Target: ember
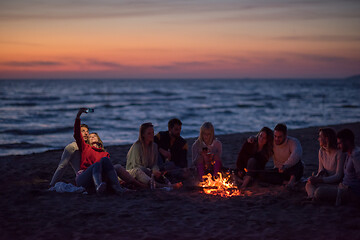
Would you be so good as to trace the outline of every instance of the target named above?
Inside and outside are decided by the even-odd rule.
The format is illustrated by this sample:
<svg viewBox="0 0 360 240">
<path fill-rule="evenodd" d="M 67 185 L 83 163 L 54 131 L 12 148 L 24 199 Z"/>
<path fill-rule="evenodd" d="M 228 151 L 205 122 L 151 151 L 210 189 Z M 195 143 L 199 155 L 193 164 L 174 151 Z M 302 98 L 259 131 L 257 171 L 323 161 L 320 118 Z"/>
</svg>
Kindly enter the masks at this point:
<svg viewBox="0 0 360 240">
<path fill-rule="evenodd" d="M 228 197 L 239 196 L 241 195 L 241 191 L 239 191 L 237 187 L 230 180 L 230 176 L 225 177 L 223 178 L 222 174 L 218 172 L 219 176 L 214 179 L 213 179 L 211 174 L 210 173 L 205 176 L 203 176 L 203 182 L 199 182 L 199 186 L 203 188 L 203 191 L 207 194 L 215 195 L 219 195 L 222 197 Z"/>
</svg>

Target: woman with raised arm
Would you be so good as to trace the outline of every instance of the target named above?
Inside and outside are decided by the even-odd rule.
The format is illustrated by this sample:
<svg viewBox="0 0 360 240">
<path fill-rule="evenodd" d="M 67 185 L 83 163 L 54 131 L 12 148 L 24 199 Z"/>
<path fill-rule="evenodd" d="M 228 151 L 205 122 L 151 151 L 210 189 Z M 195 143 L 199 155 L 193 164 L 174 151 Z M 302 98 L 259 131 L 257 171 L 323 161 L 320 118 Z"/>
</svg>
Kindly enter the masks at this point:
<svg viewBox="0 0 360 240">
<path fill-rule="evenodd" d="M 81 125 L 81 121 L 80 117 L 83 112 L 87 113 L 87 108 L 80 108 L 76 117 L 74 127 L 74 137 L 78 146 L 81 156 L 80 165 L 80 169 L 77 174 L 76 178 L 76 182 L 77 186 L 81 186 L 85 188 L 88 192 L 95 192 L 100 195 L 106 192 L 108 184 L 109 188 L 117 194 L 123 193 L 126 189 L 122 188 L 119 182 L 117 174 L 111 162 L 109 153 L 105 151 L 103 144 L 99 136 L 95 133 L 90 134 L 89 139 L 89 144 L 86 144 L 82 135 L 80 125 Z M 130 181 L 132 179 L 127 179 Z"/>
<path fill-rule="evenodd" d="M 241 188 L 246 188 L 256 175 L 258 170 L 264 170 L 265 166 L 269 159 L 273 154 L 273 131 L 267 127 L 263 127 L 256 136 L 253 142 L 246 141 L 243 145 L 238 155 L 237 161 L 237 165 L 238 175 L 242 182 Z"/>
</svg>

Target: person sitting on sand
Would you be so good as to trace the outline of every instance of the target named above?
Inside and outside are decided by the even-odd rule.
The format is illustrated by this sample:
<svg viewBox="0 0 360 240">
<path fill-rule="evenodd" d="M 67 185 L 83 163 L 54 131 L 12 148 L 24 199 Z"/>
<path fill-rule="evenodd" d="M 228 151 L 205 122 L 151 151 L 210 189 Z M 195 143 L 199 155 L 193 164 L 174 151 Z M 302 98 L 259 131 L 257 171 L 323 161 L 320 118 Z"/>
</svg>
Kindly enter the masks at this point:
<svg viewBox="0 0 360 240">
<path fill-rule="evenodd" d="M 163 175 L 159 170 L 157 163 L 158 155 L 158 149 L 157 145 L 154 141 L 154 129 L 152 123 L 148 122 L 141 125 L 139 131 L 139 137 L 137 141 L 132 145 L 127 155 L 126 169 L 130 174 L 132 176 L 142 183 L 147 185 L 149 187 L 153 187 L 151 184 L 153 180 L 155 181 L 155 185 L 159 187 L 165 187 L 169 186 L 154 180 L 161 179 Z M 182 182 L 169 185 L 173 188 L 178 188 L 182 186 Z M 153 174 L 154 179 L 150 178 Z"/>
<path fill-rule="evenodd" d="M 345 154 L 344 169 L 344 176 L 342 181 L 339 185 L 335 187 L 327 186 L 322 186 L 317 189 L 314 194 L 314 200 L 321 201 L 335 201 L 336 199 L 336 204 L 339 205 L 343 202 L 353 202 L 358 204 L 360 199 L 360 147 L 355 145 L 355 137 L 353 132 L 349 129 L 343 129 L 337 133 L 337 141 L 338 147 Z"/>
<path fill-rule="evenodd" d="M 274 132 L 274 143 L 273 148 L 274 156 L 273 154 L 274 165 L 278 170 L 280 174 L 280 179 L 287 181 L 288 179 L 287 187 L 291 189 L 295 186 L 296 181 L 299 181 L 303 175 L 304 168 L 303 164 L 301 160 L 302 154 L 302 148 L 299 140 L 293 137 L 289 137 L 287 134 L 287 128 L 285 124 L 280 124 L 275 125 Z"/>
<path fill-rule="evenodd" d="M 304 168 L 303 164 L 301 160 L 302 154 L 302 148 L 300 142 L 295 138 L 287 135 L 287 125 L 280 123 L 275 126 L 274 131 L 273 158 L 275 172 L 266 172 L 259 175 L 262 181 L 268 182 L 276 184 L 283 183 L 287 181 L 287 185 L 286 185 L 288 189 L 293 189 L 297 181 L 299 181 L 303 175 Z M 250 137 L 248 141 L 252 142 L 256 138 Z"/>
<path fill-rule="evenodd" d="M 237 165 L 238 176 L 243 179 L 242 183 L 241 188 L 246 188 L 253 178 L 257 176 L 256 171 L 260 170 L 264 170 L 265 166 L 269 159 L 273 154 L 273 131 L 267 127 L 263 127 L 260 131 L 256 136 L 256 140 L 252 143 L 246 141 L 243 145 L 238 155 L 236 167 Z"/>
<path fill-rule="evenodd" d="M 50 187 L 54 186 L 56 183 L 60 181 L 65 171 L 67 166 L 70 164 L 70 165 L 74 171 L 75 175 L 80 169 L 80 160 L 81 156 L 79 150 L 79 149 L 75 141 L 66 146 L 62 154 L 61 159 L 55 172 L 50 183 Z M 86 144 L 87 142 L 88 144 L 89 134 L 89 127 L 85 124 L 81 124 L 81 133 Z"/>
<path fill-rule="evenodd" d="M 192 160 L 193 164 L 197 169 L 198 175 L 200 179 L 207 173 L 211 173 L 214 177 L 221 170 L 222 164 L 221 158 L 222 154 L 222 145 L 220 141 L 215 138 L 214 128 L 211 122 L 206 122 L 201 125 L 199 136 L 192 146 Z"/>
<path fill-rule="evenodd" d="M 185 169 L 188 165 L 187 158 L 187 154 L 188 146 L 186 140 L 180 136 L 182 123 L 179 119 L 175 118 L 168 121 L 168 131 L 161 131 L 155 136 L 154 141 L 158 145 L 159 158 L 159 162 L 158 162 L 160 169 L 164 171 L 168 171 L 167 176 L 171 178 L 177 178 L 184 179 Z"/>
<path fill-rule="evenodd" d="M 107 191 L 107 185 L 110 185 L 110 187 L 116 194 L 120 194 L 126 191 L 126 189 L 122 188 L 119 182 L 117 174 L 111 162 L 109 153 L 105 151 L 103 143 L 99 137 L 96 133 L 90 134 L 89 139 L 89 144 L 86 144 L 84 138 L 82 137 L 80 125 L 81 121 L 80 117 L 83 112 L 87 113 L 86 108 L 80 108 L 78 112 L 75 120 L 74 129 L 74 136 L 81 155 L 80 166 L 80 170 L 77 172 L 76 181 L 77 186 L 81 186 L 85 188 L 88 192 L 95 192 L 100 195 Z"/>
<path fill-rule="evenodd" d="M 323 186 L 329 184 L 338 184 L 342 179 L 343 175 L 344 161 L 344 157 L 345 157 L 340 149 L 337 149 L 337 143 L 336 132 L 331 128 L 321 128 L 319 131 L 319 136 L 318 138 L 320 147 L 318 156 L 319 162 L 318 172 L 316 176 L 311 176 L 308 180 L 305 188 L 307 192 L 309 200 L 312 200 L 314 196 L 314 193 L 319 186 Z"/>
</svg>

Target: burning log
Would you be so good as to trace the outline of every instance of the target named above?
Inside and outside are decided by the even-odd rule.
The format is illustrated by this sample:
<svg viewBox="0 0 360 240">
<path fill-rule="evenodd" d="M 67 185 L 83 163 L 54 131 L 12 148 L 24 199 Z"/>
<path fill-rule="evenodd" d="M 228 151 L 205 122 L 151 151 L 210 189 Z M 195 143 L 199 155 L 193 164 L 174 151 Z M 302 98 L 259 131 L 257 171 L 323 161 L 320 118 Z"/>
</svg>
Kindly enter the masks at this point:
<svg viewBox="0 0 360 240">
<path fill-rule="evenodd" d="M 244 168 L 245 172 L 248 173 L 276 173 L 279 171 L 275 169 L 271 169 L 257 170 L 252 170 Z"/>
<path fill-rule="evenodd" d="M 239 196 L 241 193 L 237 188 L 230 180 L 230 176 L 228 176 L 224 178 L 220 172 L 218 176 L 219 177 L 212 178 L 214 177 L 210 174 L 203 176 L 203 182 L 199 183 L 199 184 L 202 189 L 206 194 L 219 195 L 222 197 L 226 197 Z"/>
</svg>

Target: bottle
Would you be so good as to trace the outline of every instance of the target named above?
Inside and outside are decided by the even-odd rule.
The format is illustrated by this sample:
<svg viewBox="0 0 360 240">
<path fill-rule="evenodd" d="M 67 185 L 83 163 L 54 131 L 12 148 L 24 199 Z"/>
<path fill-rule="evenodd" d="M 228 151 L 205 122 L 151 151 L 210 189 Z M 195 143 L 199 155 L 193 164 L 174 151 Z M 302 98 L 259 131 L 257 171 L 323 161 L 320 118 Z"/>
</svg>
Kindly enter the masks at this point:
<svg viewBox="0 0 360 240">
<path fill-rule="evenodd" d="M 167 158 L 166 157 L 165 162 L 169 162 L 169 158 Z M 166 150 L 170 153 L 170 149 Z"/>
<path fill-rule="evenodd" d="M 165 184 L 168 184 L 166 185 L 171 186 L 171 183 L 169 179 L 164 175 L 161 176 L 163 177 Z"/>
<path fill-rule="evenodd" d="M 167 187 L 163 188 L 167 191 L 171 191 L 173 189 L 172 184 L 168 178 L 166 176 L 162 175 L 162 176 L 164 180 L 165 184 L 167 184 Z"/>
<path fill-rule="evenodd" d="M 94 111 L 94 109 L 92 108 L 88 108 L 88 109 L 84 111 L 87 113 L 93 113 Z"/>
<path fill-rule="evenodd" d="M 155 184 L 155 180 L 153 172 L 151 175 L 150 185 L 150 189 L 153 190 L 155 189 L 156 185 Z"/>
</svg>

